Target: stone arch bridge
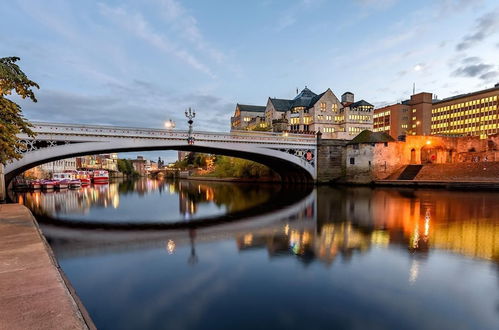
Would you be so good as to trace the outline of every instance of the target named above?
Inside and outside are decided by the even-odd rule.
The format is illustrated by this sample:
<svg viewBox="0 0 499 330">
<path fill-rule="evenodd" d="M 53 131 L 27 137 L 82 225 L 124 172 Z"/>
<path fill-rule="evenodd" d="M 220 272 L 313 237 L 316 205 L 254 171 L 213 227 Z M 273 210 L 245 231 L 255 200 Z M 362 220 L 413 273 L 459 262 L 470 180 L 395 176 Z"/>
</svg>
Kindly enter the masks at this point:
<svg viewBox="0 0 499 330">
<path fill-rule="evenodd" d="M 17 136 L 26 146 L 20 151 L 23 157 L 5 165 L 5 179 L 8 184 L 15 176 L 32 167 L 48 162 L 71 157 L 94 154 L 116 152 L 163 150 L 174 150 L 191 151 L 224 155 L 242 158 L 258 162 L 268 166 L 278 173 L 284 182 L 311 182 L 317 180 L 317 139 L 314 135 L 240 131 L 228 133 L 204 132 L 196 132 L 192 134 L 193 143 L 188 141 L 189 135 L 187 131 L 173 130 L 106 126 L 33 122 L 33 131 L 37 133 L 36 137 L 32 139 L 22 134 Z"/>
</svg>

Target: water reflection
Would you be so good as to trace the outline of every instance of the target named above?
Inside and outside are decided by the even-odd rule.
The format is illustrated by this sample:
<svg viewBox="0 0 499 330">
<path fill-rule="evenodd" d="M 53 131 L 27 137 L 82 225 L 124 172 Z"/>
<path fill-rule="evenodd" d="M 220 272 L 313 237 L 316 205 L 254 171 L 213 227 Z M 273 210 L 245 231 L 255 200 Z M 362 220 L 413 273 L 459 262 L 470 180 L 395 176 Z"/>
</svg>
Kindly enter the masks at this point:
<svg viewBox="0 0 499 330">
<path fill-rule="evenodd" d="M 172 221 L 187 220 L 229 214 L 241 211 L 263 203 L 281 187 L 274 185 L 264 188 L 253 185 L 236 185 L 224 183 L 205 183 L 197 181 L 178 180 L 155 180 L 143 178 L 138 180 L 122 180 L 102 185 L 94 185 L 74 190 L 65 189 L 60 191 L 15 193 L 13 199 L 19 203 L 26 205 L 38 215 L 42 215 L 69 220 L 78 220 L 96 222 L 103 220 L 104 222 L 125 220 L 138 222 L 149 221 Z M 119 205 L 124 201 L 126 205 Z"/>
<path fill-rule="evenodd" d="M 248 214 L 246 218 L 200 227 L 170 230 L 96 230 L 41 225 L 62 267 L 75 287 L 98 327 L 119 329 L 128 328 L 154 329 L 163 327 L 196 329 L 215 328 L 255 328 L 264 323 L 269 328 L 369 328 L 410 329 L 433 328 L 494 329 L 499 322 L 498 296 L 499 242 L 499 194 L 492 192 L 468 192 L 427 190 L 318 187 L 298 203 L 277 203 L 258 214 Z M 176 205 L 180 213 L 195 214 L 205 202 L 221 203 L 231 210 L 260 201 L 263 190 L 267 189 L 267 195 L 287 199 L 293 188 L 262 188 L 255 190 L 210 184 L 178 185 L 172 184 L 160 188 L 178 197 Z M 127 195 L 135 195 L 135 189 L 142 189 L 144 200 L 151 197 L 146 191 L 158 183 L 141 182 L 141 188 L 128 182 L 121 190 L 117 210 L 126 211 L 124 200 Z M 143 209 L 144 217 L 151 217 L 151 210 Z M 241 198 L 255 198 L 250 202 Z"/>
</svg>

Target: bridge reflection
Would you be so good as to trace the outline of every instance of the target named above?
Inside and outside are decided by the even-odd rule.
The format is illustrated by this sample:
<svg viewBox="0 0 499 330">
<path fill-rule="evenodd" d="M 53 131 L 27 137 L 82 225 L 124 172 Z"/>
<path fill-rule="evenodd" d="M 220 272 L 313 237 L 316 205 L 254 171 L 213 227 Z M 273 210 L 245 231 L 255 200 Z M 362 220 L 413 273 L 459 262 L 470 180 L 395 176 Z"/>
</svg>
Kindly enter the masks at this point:
<svg viewBox="0 0 499 330">
<path fill-rule="evenodd" d="M 373 249 L 395 248 L 406 252 L 412 259 L 411 272 L 417 276 L 418 266 L 434 249 L 443 250 L 475 258 L 490 260 L 499 263 L 499 209 L 492 207 L 499 202 L 499 195 L 492 193 L 475 193 L 444 191 L 355 188 L 336 189 L 329 187 L 318 187 L 305 198 L 291 205 L 274 209 L 268 209 L 266 213 L 248 216 L 235 222 L 219 222 L 207 227 L 167 230 L 108 230 L 104 233 L 95 230 L 42 224 L 42 228 L 50 241 L 57 255 L 63 258 L 81 254 L 105 254 L 125 250 L 146 249 L 163 246 L 168 254 L 173 254 L 184 246 L 190 246 L 191 252 L 190 260 L 194 263 L 200 258 L 196 253 L 204 243 L 223 240 L 234 240 L 237 248 L 242 253 L 257 249 L 265 249 L 270 258 L 294 257 L 305 265 L 316 262 L 331 266 L 338 258 L 344 262 Z M 66 211 L 70 208 L 78 209 L 90 203 L 98 203 L 104 207 L 115 207 L 119 200 L 118 194 L 134 190 L 143 192 L 161 189 L 170 193 L 179 193 L 179 209 L 188 214 L 195 213 L 199 205 L 207 201 L 216 201 L 225 204 L 228 209 L 239 210 L 241 195 L 237 195 L 234 185 L 227 185 L 222 189 L 217 189 L 215 185 L 190 182 L 164 183 L 155 181 L 137 182 L 135 187 L 109 186 L 108 191 L 78 192 L 67 192 L 75 198 L 63 206 L 55 194 L 35 197 L 31 202 L 43 204 L 44 210 Z"/>
</svg>

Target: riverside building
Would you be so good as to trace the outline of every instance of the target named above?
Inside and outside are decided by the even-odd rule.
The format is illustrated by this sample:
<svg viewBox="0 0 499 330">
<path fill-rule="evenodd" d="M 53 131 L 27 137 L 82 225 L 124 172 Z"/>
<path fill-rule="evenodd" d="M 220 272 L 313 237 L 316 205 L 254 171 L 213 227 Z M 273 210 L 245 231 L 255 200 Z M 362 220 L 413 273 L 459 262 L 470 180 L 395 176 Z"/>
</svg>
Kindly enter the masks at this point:
<svg viewBox="0 0 499 330">
<path fill-rule="evenodd" d="M 320 132 L 323 139 L 351 139 L 364 130 L 373 130 L 373 105 L 363 100 L 355 101 L 353 92 L 345 92 L 339 100 L 330 88 L 320 94 L 315 93 L 306 87 L 294 98 L 288 99 L 268 98 L 264 111 L 260 112 L 262 107 L 237 105 L 234 115 L 231 119 L 231 129 L 266 130 L 276 132 L 308 133 L 313 134 Z M 248 107 L 254 107 L 251 115 Z"/>
<path fill-rule="evenodd" d="M 434 102 L 431 114 L 431 135 L 464 136 L 478 136 L 483 139 L 490 135 L 499 133 L 499 111 L 498 107 L 499 91 L 499 83 L 492 88 L 455 96 Z"/>
<path fill-rule="evenodd" d="M 266 107 L 264 106 L 237 104 L 234 115 L 231 119 L 231 130 L 244 130 L 253 128 L 255 126 L 255 122 L 258 122 L 258 127 L 265 128 L 265 121 L 263 120 Z M 264 125 L 259 125 L 263 121 Z"/>
<path fill-rule="evenodd" d="M 398 139 L 405 135 L 429 135 L 431 132 L 431 115 L 433 98 L 431 93 L 422 92 L 417 94 L 411 95 L 410 99 L 404 101 L 400 103 L 378 108 L 374 110 L 374 132 L 383 132 L 388 134 L 394 138 Z"/>
<path fill-rule="evenodd" d="M 373 119 L 373 132 L 379 132 L 386 133 L 395 139 L 397 139 L 407 134 L 411 122 L 410 118 L 411 108 L 408 100 L 399 103 L 375 109 Z"/>
</svg>

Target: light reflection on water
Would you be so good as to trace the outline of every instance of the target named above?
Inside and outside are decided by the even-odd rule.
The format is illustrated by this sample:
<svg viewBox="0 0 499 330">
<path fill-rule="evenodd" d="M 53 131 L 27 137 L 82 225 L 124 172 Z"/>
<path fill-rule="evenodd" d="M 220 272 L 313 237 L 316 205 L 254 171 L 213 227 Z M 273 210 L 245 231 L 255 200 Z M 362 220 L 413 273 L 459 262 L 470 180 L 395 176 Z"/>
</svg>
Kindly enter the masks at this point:
<svg viewBox="0 0 499 330">
<path fill-rule="evenodd" d="M 225 183 L 206 184 L 206 182 L 181 180 L 182 181 L 156 180 L 143 178 L 138 180 L 110 182 L 110 184 L 94 185 L 74 190 L 65 189 L 60 191 L 19 193 L 15 195 L 16 202 L 24 203 L 38 214 L 46 214 L 56 218 L 93 222 L 103 220 L 107 222 L 119 222 L 123 221 L 134 222 L 154 221 L 159 222 L 170 222 L 218 216 L 243 210 L 267 201 L 274 190 L 280 188 L 274 185 L 272 189 L 262 189 L 252 185 L 238 186 Z"/>
<path fill-rule="evenodd" d="M 160 231 L 136 231 L 110 230 L 105 233 L 82 229 L 41 225 L 63 269 L 70 279 L 98 327 L 109 329 L 176 329 L 290 328 L 403 329 L 497 329 L 499 324 L 499 208 L 499 194 L 491 192 L 465 192 L 434 190 L 346 188 L 318 187 L 300 202 L 231 223 L 221 223 L 212 226 Z M 263 194 L 262 188 L 239 188 L 225 188 L 225 197 L 217 197 L 217 185 L 209 183 L 211 200 L 225 200 L 225 211 L 234 207 L 234 191 L 245 190 L 237 198 L 252 198 Z M 199 205 L 206 202 L 206 190 L 198 190 L 186 198 L 202 216 Z M 156 210 L 143 208 L 146 204 L 137 199 L 135 207 L 141 208 L 144 219 L 151 219 Z M 109 193 L 108 208 L 112 208 L 114 195 L 119 194 L 118 211 L 123 209 L 123 192 Z M 266 196 L 289 193 L 292 188 L 281 189 L 268 187 Z M 127 194 L 141 194 L 146 199 L 155 194 L 137 192 L 135 186 Z M 35 195 L 29 195 L 25 202 L 33 208 Z M 80 209 L 64 212 L 64 218 Z M 179 202 L 177 215 L 184 212 Z M 84 219 L 90 221 L 91 212 L 87 212 Z M 255 205 L 246 201 L 247 209 Z"/>
</svg>

